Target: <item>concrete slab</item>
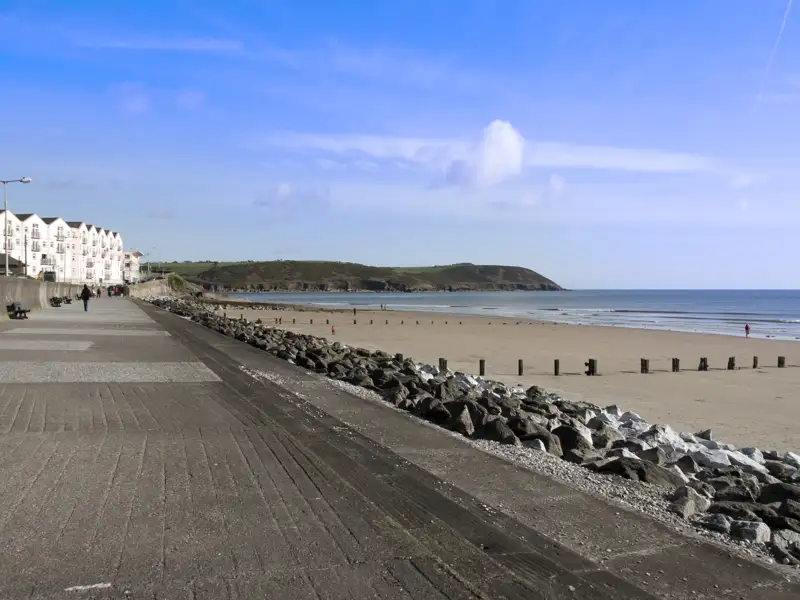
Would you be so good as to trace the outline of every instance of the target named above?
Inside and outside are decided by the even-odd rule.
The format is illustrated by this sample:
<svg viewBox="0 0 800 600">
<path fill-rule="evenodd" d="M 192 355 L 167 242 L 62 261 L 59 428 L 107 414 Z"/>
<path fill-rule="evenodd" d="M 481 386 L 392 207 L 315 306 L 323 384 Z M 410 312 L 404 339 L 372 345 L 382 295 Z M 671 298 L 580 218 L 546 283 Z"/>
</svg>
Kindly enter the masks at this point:
<svg viewBox="0 0 800 600">
<path fill-rule="evenodd" d="M 18 335 L 59 336 L 67 335 L 72 336 L 90 337 L 103 336 L 126 337 L 169 337 L 169 333 L 164 331 L 152 330 L 125 329 L 81 328 L 55 328 L 37 327 L 17 327 L 4 331 L 3 334 Z"/>
<path fill-rule="evenodd" d="M 89 341 L 24 340 L 20 339 L 8 339 L 0 338 L 0 351 L 12 351 L 16 352 L 23 351 L 45 351 L 56 352 L 75 351 L 80 352 L 85 351 L 92 347 L 93 342 Z"/>
<path fill-rule="evenodd" d="M 119 362 L 50 362 L 17 361 L 0 363 L 0 383 L 85 383 L 89 382 L 142 383 L 213 382 L 220 378 L 201 362 L 170 363 L 162 362 L 158 363 L 138 362 L 127 363 Z"/>
</svg>

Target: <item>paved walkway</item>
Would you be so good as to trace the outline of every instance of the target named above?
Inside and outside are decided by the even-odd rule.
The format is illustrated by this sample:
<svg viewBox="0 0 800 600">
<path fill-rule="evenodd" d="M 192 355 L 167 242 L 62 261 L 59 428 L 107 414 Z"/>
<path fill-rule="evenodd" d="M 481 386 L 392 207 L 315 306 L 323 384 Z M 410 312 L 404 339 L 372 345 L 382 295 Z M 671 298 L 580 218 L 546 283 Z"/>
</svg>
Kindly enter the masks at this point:
<svg viewBox="0 0 800 600">
<path fill-rule="evenodd" d="M 88 314 L 76 304 L 34 313 L 28 321 L 11 321 L 0 326 L 0 598 L 277 598 L 394 598 L 650 599 L 640 581 L 634 585 L 440 480 L 387 450 L 376 447 L 331 417 L 299 408 L 274 387 L 256 382 L 243 373 L 232 353 L 245 352 L 247 361 L 268 361 L 264 354 L 180 319 L 120 298 L 92 300 Z M 791 598 L 799 590 L 770 581 L 771 598 Z M 723 594 L 692 596 L 729 598 L 730 585 Z"/>
</svg>

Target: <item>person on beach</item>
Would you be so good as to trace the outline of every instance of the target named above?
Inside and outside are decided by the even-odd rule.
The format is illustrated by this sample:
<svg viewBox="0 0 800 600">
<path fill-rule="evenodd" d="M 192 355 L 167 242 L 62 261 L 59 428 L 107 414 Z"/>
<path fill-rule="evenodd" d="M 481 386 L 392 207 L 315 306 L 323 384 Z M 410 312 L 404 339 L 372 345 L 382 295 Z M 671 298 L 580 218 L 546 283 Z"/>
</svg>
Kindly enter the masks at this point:
<svg viewBox="0 0 800 600">
<path fill-rule="evenodd" d="M 87 285 L 85 284 L 79 297 L 83 300 L 84 310 L 86 313 L 88 310 L 88 303 L 90 298 L 92 294 Z"/>
<path fill-rule="evenodd" d="M 357 313 L 355 306 L 353 309 L 353 315 L 356 316 L 356 311 Z"/>
<path fill-rule="evenodd" d="M 745 325 L 745 331 L 746 337 L 749 337 L 750 333 L 750 327 L 749 323 Z"/>
</svg>

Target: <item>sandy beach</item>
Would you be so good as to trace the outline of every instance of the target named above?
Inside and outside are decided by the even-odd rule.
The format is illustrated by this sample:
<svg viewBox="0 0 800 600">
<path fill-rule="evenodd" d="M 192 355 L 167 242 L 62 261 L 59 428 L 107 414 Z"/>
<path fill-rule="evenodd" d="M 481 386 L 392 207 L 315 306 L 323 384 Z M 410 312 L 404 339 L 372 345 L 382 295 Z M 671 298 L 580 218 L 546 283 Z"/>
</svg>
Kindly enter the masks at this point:
<svg viewBox="0 0 800 600">
<path fill-rule="evenodd" d="M 729 336 L 621 328 L 566 325 L 501 318 L 384 311 L 359 311 L 354 320 L 353 312 L 323 311 L 228 309 L 222 312 L 273 325 L 277 317 L 282 318 L 282 328 L 339 340 L 345 344 L 397 353 L 435 365 L 444 356 L 450 369 L 477 374 L 480 359 L 486 360 L 486 376 L 509 383 L 534 384 L 558 392 L 566 398 L 604 405 L 613 404 L 639 413 L 650 422 L 666 423 L 679 430 L 691 431 L 711 427 L 716 438 L 742 447 L 755 445 L 763 449 L 800 450 L 800 343 Z M 586 377 L 584 364 L 590 356 L 598 360 L 599 377 Z M 640 372 L 640 358 L 649 358 L 651 373 L 643 376 Z M 681 359 L 681 373 L 671 373 L 671 358 Z M 709 371 L 697 372 L 700 357 L 708 357 Z M 560 358 L 561 376 L 553 376 L 553 359 Z M 736 371 L 726 371 L 728 357 L 736 356 Z M 777 356 L 785 356 L 787 368 L 777 369 Z M 519 358 L 524 362 L 524 376 L 517 375 Z M 759 356 L 760 368 L 752 369 L 753 356 Z"/>
</svg>

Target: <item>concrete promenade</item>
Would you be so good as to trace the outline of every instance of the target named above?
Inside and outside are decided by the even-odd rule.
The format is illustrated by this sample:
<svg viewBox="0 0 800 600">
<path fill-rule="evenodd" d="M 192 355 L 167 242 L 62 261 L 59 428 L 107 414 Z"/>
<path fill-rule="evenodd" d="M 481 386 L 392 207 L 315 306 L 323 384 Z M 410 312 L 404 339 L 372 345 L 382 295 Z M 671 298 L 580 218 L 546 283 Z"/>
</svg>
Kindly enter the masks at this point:
<svg viewBox="0 0 800 600">
<path fill-rule="evenodd" d="M 9 321 L 0 325 L 0 599 L 32 598 L 387 599 L 553 599 L 738 598 L 774 600 L 800 597 L 800 588 L 771 571 L 701 543 L 687 540 L 640 516 L 619 517 L 619 509 L 488 456 L 430 428 L 418 426 L 400 414 L 326 387 L 298 370 L 259 351 L 157 309 L 120 298 L 91 300 L 88 314 L 79 303 L 33 313 L 29 321 Z M 240 364 L 291 379 L 309 400 L 304 403 L 274 384 L 255 381 L 241 371 Z M 365 423 L 357 431 L 336 418 L 337 410 Z M 572 539 L 591 516 L 594 525 L 583 540 Z"/>
</svg>

